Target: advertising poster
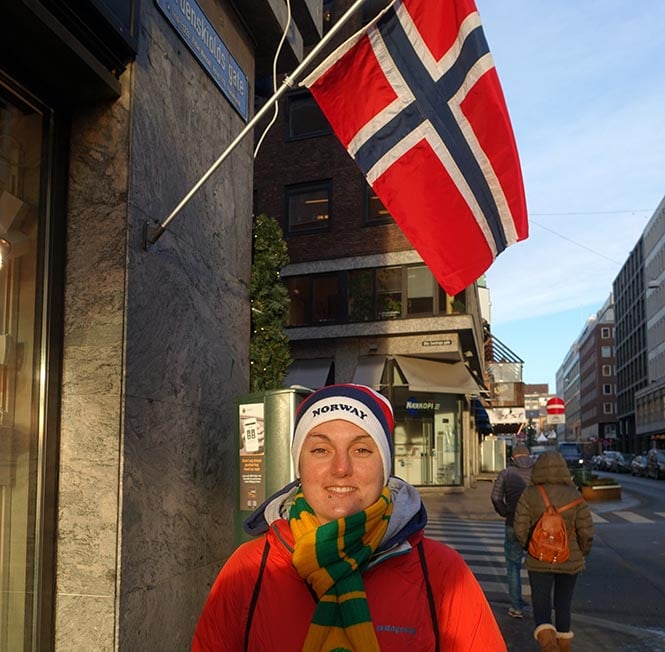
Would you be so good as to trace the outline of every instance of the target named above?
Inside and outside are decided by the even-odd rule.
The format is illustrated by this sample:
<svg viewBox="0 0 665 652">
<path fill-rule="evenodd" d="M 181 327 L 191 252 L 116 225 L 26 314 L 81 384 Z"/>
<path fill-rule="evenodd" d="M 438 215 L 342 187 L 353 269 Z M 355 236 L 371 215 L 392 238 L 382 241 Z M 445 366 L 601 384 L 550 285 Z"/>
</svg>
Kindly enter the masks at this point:
<svg viewBox="0 0 665 652">
<path fill-rule="evenodd" d="M 240 492 L 240 500 L 239 509 L 244 510 L 253 510 L 265 500 L 264 408 L 264 403 L 239 405 L 239 430 L 240 438 L 239 445 L 240 465 L 239 470 Z"/>
</svg>

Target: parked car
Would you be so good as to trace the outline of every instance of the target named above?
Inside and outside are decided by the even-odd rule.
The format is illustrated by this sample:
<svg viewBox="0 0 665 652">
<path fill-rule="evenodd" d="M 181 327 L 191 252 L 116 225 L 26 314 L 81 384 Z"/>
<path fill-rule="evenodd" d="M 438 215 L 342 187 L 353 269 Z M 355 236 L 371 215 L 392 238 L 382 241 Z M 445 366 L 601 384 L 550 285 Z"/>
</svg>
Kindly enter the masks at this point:
<svg viewBox="0 0 665 652">
<path fill-rule="evenodd" d="M 630 468 L 631 475 L 635 476 L 642 477 L 646 476 L 647 462 L 647 455 L 636 455 L 633 459 L 631 463 L 631 470 Z"/>
<path fill-rule="evenodd" d="M 623 456 L 620 452 L 616 451 L 604 451 L 600 458 L 598 468 L 599 470 L 606 471 L 616 472 L 619 461 L 623 460 Z"/>
<path fill-rule="evenodd" d="M 636 456 L 633 454 L 623 453 L 621 457 L 616 460 L 616 471 L 622 473 L 630 473 L 631 469 L 631 465 L 633 460 Z"/>
<path fill-rule="evenodd" d="M 579 445 L 574 442 L 561 442 L 558 446 L 558 451 L 564 458 L 568 467 L 574 470 L 582 467 L 583 459 Z"/>
<path fill-rule="evenodd" d="M 647 468 L 646 477 L 657 479 L 665 478 L 665 450 L 657 449 L 650 449 L 647 454 Z"/>
</svg>

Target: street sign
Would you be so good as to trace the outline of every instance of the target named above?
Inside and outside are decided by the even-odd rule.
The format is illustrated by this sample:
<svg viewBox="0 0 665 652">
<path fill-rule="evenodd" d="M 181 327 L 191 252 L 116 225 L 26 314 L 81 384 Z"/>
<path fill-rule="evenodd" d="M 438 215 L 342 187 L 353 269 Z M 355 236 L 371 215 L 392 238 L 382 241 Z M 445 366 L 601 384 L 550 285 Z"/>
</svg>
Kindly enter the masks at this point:
<svg viewBox="0 0 665 652">
<path fill-rule="evenodd" d="M 564 400 L 555 396 L 548 399 L 546 404 L 547 418 L 547 423 L 550 424 L 565 423 L 565 404 Z"/>
</svg>

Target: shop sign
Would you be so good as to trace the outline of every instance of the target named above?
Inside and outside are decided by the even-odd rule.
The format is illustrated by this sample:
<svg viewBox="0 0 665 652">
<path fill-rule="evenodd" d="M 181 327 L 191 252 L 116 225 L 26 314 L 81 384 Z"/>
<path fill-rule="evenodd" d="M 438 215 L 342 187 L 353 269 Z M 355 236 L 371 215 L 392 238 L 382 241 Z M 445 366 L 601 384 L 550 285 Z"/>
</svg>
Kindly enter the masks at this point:
<svg viewBox="0 0 665 652">
<path fill-rule="evenodd" d="M 406 412 L 411 415 L 426 411 L 429 412 L 435 411 L 440 409 L 440 403 L 429 400 L 421 400 L 412 397 L 406 400 Z"/>
<path fill-rule="evenodd" d="M 202 10 L 194 0 L 155 0 L 156 4 L 202 66 L 239 114 L 247 121 L 248 117 L 248 79 Z"/>
</svg>

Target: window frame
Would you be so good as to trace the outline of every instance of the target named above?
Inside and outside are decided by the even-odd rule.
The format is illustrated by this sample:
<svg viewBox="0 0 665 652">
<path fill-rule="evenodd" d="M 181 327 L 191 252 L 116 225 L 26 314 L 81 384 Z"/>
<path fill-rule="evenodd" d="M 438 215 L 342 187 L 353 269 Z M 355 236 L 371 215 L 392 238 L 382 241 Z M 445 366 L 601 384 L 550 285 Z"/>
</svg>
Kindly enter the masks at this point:
<svg viewBox="0 0 665 652">
<path fill-rule="evenodd" d="M 287 95 L 286 117 L 285 121 L 286 135 L 286 141 L 289 142 L 297 141 L 329 135 L 333 133 L 330 125 L 311 93 L 307 89 L 303 89 L 292 92 Z M 306 133 L 292 134 L 292 128 L 293 124 L 292 113 L 295 105 L 300 102 L 310 101 L 323 118 L 327 126 L 323 128 L 305 132 Z"/>
<path fill-rule="evenodd" d="M 329 230 L 332 217 L 332 206 L 333 198 L 332 179 L 296 184 L 285 186 L 284 193 L 284 231 L 287 235 L 292 236 L 325 232 Z M 311 192 L 315 192 L 318 190 L 324 190 L 327 194 L 328 207 L 327 218 L 323 224 L 317 226 L 316 223 L 306 223 L 310 226 L 305 226 L 301 228 L 293 228 L 291 221 L 291 201 L 293 197 Z"/>
<path fill-rule="evenodd" d="M 383 204 L 379 198 L 375 195 L 373 190 L 363 177 L 361 177 L 362 189 L 362 207 L 361 222 L 362 226 L 371 227 L 379 226 L 387 224 L 395 223 L 394 219 L 388 211 L 386 217 L 373 218 L 371 217 L 370 204 L 372 198 L 375 197 L 387 211 L 387 209 Z"/>
</svg>

